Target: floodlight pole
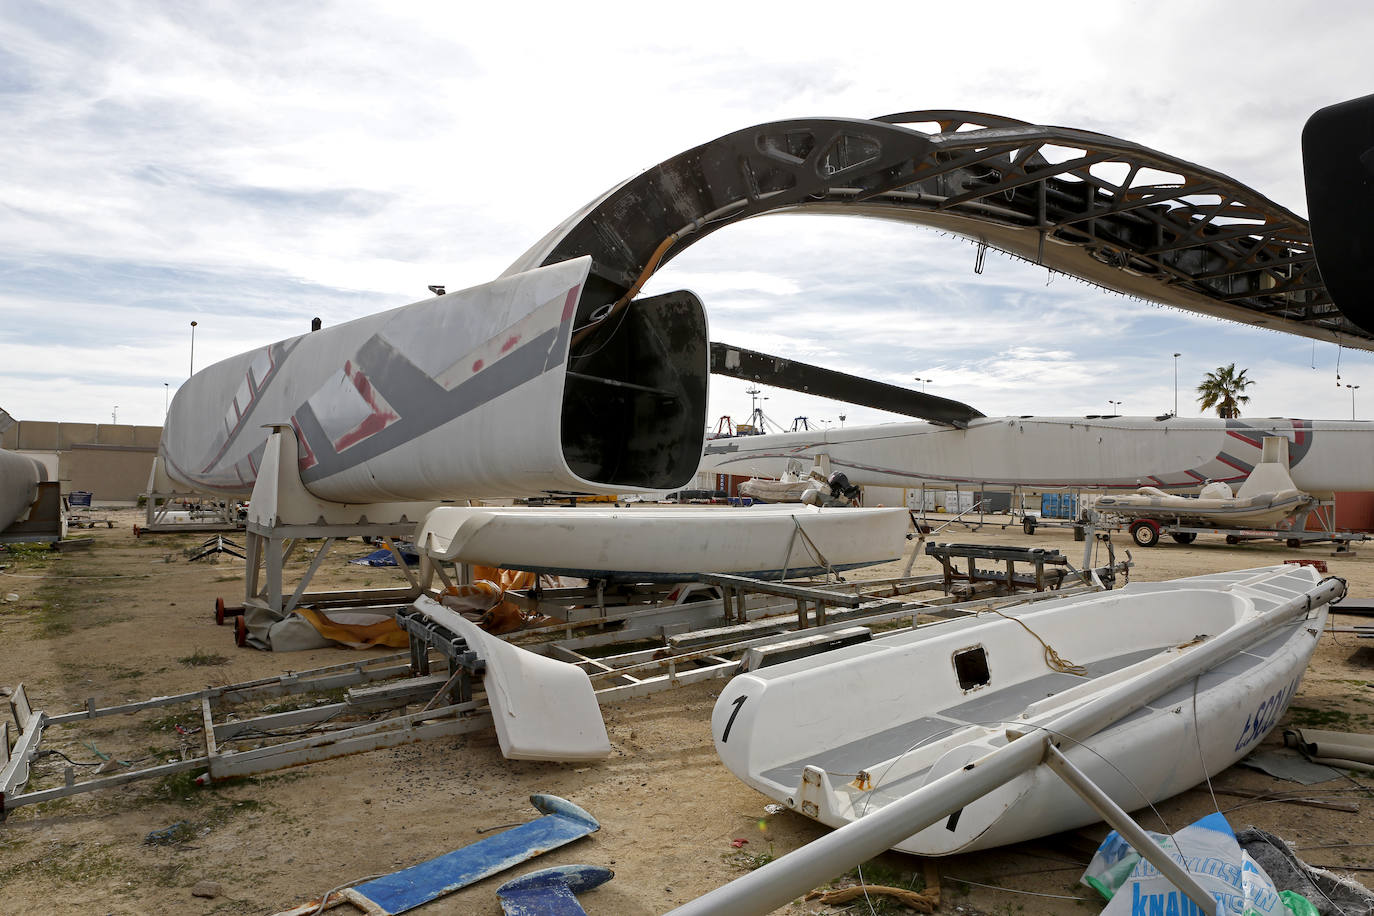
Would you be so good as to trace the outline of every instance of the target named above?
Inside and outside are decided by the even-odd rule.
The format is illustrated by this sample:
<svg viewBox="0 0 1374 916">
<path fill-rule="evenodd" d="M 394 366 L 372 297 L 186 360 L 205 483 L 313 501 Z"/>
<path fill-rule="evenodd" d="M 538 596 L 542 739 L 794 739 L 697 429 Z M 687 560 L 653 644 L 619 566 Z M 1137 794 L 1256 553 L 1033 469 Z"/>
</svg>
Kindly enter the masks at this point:
<svg viewBox="0 0 1374 916">
<path fill-rule="evenodd" d="M 193 320 L 190 323 L 191 330 L 190 347 L 190 371 L 188 378 L 194 375 L 194 345 L 195 329 L 197 325 L 197 321 Z"/>
<path fill-rule="evenodd" d="M 1173 413 L 1174 417 L 1178 417 L 1178 366 L 1177 359 L 1182 355 L 1176 351 L 1173 355 L 1174 375 L 1174 408 Z"/>
</svg>

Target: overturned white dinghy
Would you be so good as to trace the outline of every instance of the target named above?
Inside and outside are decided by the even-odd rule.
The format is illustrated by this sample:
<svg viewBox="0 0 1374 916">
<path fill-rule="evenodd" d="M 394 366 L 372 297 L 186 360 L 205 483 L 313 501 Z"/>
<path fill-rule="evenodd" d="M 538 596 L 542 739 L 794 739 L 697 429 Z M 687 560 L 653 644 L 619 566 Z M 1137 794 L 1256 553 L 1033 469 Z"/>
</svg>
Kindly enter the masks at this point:
<svg viewBox="0 0 1374 916">
<path fill-rule="evenodd" d="M 1209 482 L 1202 487 L 1198 496 L 1186 496 L 1167 493 L 1157 487 L 1142 487 L 1134 494 L 1100 496 L 1094 505 L 1097 510 L 1126 518 L 1146 518 L 1212 526 L 1249 526 L 1272 527 L 1297 512 L 1314 504 L 1315 498 L 1297 488 L 1290 475 L 1287 438 L 1264 437 L 1261 458 L 1234 495 L 1229 485 L 1223 482 Z"/>
<path fill-rule="evenodd" d="M 428 513 L 416 538 L 417 547 L 435 559 L 586 578 L 680 581 L 696 573 L 728 573 L 770 579 L 818 574 L 893 561 L 901 556 L 911 521 L 906 509 L 794 507 L 702 508 L 653 507 L 626 509 L 517 507 L 440 507 Z"/>
<path fill-rule="evenodd" d="M 738 490 L 739 494 L 767 503 L 799 503 L 807 489 L 814 488 L 824 489 L 827 485 L 823 480 L 818 480 L 810 476 L 802 477 L 787 469 L 777 480 L 766 478 L 751 478 L 740 484 Z"/>
<path fill-rule="evenodd" d="M 1103 816 L 1041 762 L 1040 740 L 1059 745 L 1064 757 L 1117 804 L 1129 810 L 1182 792 L 1242 758 L 1275 725 L 1296 692 L 1325 620 L 1328 602 L 1344 593 L 1343 582 L 1321 581 L 1309 567 L 1281 566 L 1130 586 L 1121 591 L 1073 597 L 947 622 L 740 675 L 722 691 L 711 721 L 720 758 L 744 783 L 831 827 L 870 821 L 885 807 L 929 810 L 937 818 L 908 820 L 910 835 L 887 830 L 894 849 L 924 855 L 945 855 L 1017 842 L 1095 822 Z M 983 770 L 992 760 L 1025 745 L 1024 761 L 1008 762 L 1000 784 Z M 991 780 L 949 808 L 957 780 Z"/>
</svg>

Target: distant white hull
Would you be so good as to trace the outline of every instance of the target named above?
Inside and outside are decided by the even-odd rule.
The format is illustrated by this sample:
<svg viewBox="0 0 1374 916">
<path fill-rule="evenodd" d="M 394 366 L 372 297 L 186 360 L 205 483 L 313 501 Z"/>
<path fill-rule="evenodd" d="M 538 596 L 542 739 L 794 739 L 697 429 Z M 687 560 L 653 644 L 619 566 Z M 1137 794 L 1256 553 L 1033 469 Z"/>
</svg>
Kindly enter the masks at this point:
<svg viewBox="0 0 1374 916">
<path fill-rule="evenodd" d="M 1176 492 L 1194 492 L 1207 480 L 1240 484 L 1260 461 L 1264 436 L 1287 437 L 1292 479 L 1297 488 L 1311 494 L 1374 490 L 1374 422 L 1292 419 L 1241 420 L 1129 417 L 1003 417 L 974 419 L 965 430 L 923 422 L 902 422 L 830 430 L 708 440 L 704 447 L 701 469 L 738 475 L 779 477 L 788 467 L 824 456 L 854 484 L 911 488 L 937 488 L 1131 491 L 1145 485 Z"/>
<path fill-rule="evenodd" d="M 1320 580 L 1310 568 L 1273 567 L 1132 586 L 1123 590 L 1040 603 L 1006 611 L 1022 623 L 991 615 L 955 620 L 740 675 L 724 688 L 713 712 L 712 730 L 722 762 L 742 781 L 810 817 L 838 828 L 1006 745 L 1008 730 L 1034 735 L 1036 725 L 1111 695 L 1206 643 L 1198 635 L 1221 636 L 1314 591 Z M 1276 723 L 1295 694 L 1321 631 L 1328 608 L 1323 603 L 1208 671 L 1078 745 L 1065 742 L 1061 750 L 1127 811 L 1184 791 L 1246 755 Z M 899 850 L 924 855 L 945 855 L 1017 842 L 1096 822 L 1099 816 L 1045 767 L 1036 767 L 895 846 Z M 1042 639 L 1065 660 L 1088 668 L 1086 677 L 1048 668 Z"/>
<path fill-rule="evenodd" d="M 763 578 L 817 574 L 829 567 L 840 570 L 892 561 L 902 556 L 911 519 L 905 509 L 830 509 L 762 506 L 745 508 L 652 507 L 627 509 L 573 508 L 489 508 L 443 507 L 433 510 L 421 525 L 416 546 L 438 559 L 580 577 L 678 581 L 700 572 L 732 573 Z"/>
</svg>

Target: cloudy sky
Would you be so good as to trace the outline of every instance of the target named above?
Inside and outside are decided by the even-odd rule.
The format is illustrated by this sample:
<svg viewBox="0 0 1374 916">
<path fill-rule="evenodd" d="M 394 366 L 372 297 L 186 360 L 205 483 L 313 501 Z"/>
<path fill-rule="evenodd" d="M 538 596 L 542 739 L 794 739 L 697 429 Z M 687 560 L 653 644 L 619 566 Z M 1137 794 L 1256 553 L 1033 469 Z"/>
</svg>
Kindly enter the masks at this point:
<svg viewBox="0 0 1374 916">
<path fill-rule="evenodd" d="M 968 109 L 1108 133 L 1220 170 L 1305 215 L 1298 139 L 1306 116 L 1324 105 L 1373 92 L 1374 7 L 1356 3 L 1234 2 L 895 4 L 511 4 L 353 3 L 0 2 L 0 405 L 20 419 L 161 424 L 166 398 L 188 374 L 194 329 L 196 367 L 305 330 L 316 315 L 328 325 L 426 297 L 428 283 L 456 289 L 490 280 L 549 229 L 608 187 L 682 150 L 749 124 L 802 116 L 866 117 L 924 108 Z M 1352 383 L 1369 385 L 1357 415 L 1374 418 L 1374 361 L 1365 354 L 1337 347 L 1131 301 L 992 253 L 976 276 L 972 244 L 924 229 L 848 218 L 775 215 L 744 222 L 694 245 L 653 279 L 649 292 L 688 287 L 705 299 L 714 338 L 916 388 L 966 401 L 988 414 L 1102 414 L 1119 400 L 1125 413 L 1156 414 L 1173 408 L 1176 351 L 1182 415 L 1198 413 L 1191 391 L 1206 370 L 1235 361 L 1256 380 L 1247 416 L 1350 417 Z M 764 409 L 778 423 L 884 419 L 875 412 L 770 389 Z M 711 415 L 749 415 L 744 383 L 714 379 Z"/>
</svg>

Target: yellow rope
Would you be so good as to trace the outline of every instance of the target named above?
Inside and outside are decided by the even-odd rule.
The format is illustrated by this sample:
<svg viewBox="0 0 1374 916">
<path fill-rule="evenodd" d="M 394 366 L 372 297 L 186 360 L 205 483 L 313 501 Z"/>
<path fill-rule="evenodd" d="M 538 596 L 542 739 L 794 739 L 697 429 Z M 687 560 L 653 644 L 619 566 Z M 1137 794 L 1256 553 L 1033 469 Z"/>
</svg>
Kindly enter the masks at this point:
<svg viewBox="0 0 1374 916">
<path fill-rule="evenodd" d="M 992 613 L 1017 623 L 1038 641 L 1044 649 L 1044 658 L 1047 666 L 1053 670 L 1071 675 L 1086 676 L 1087 672 L 1086 667 L 1072 663 L 1062 658 L 1053 647 L 1052 647 L 1019 618 L 1005 614 L 994 608 L 986 608 Z"/>
</svg>

